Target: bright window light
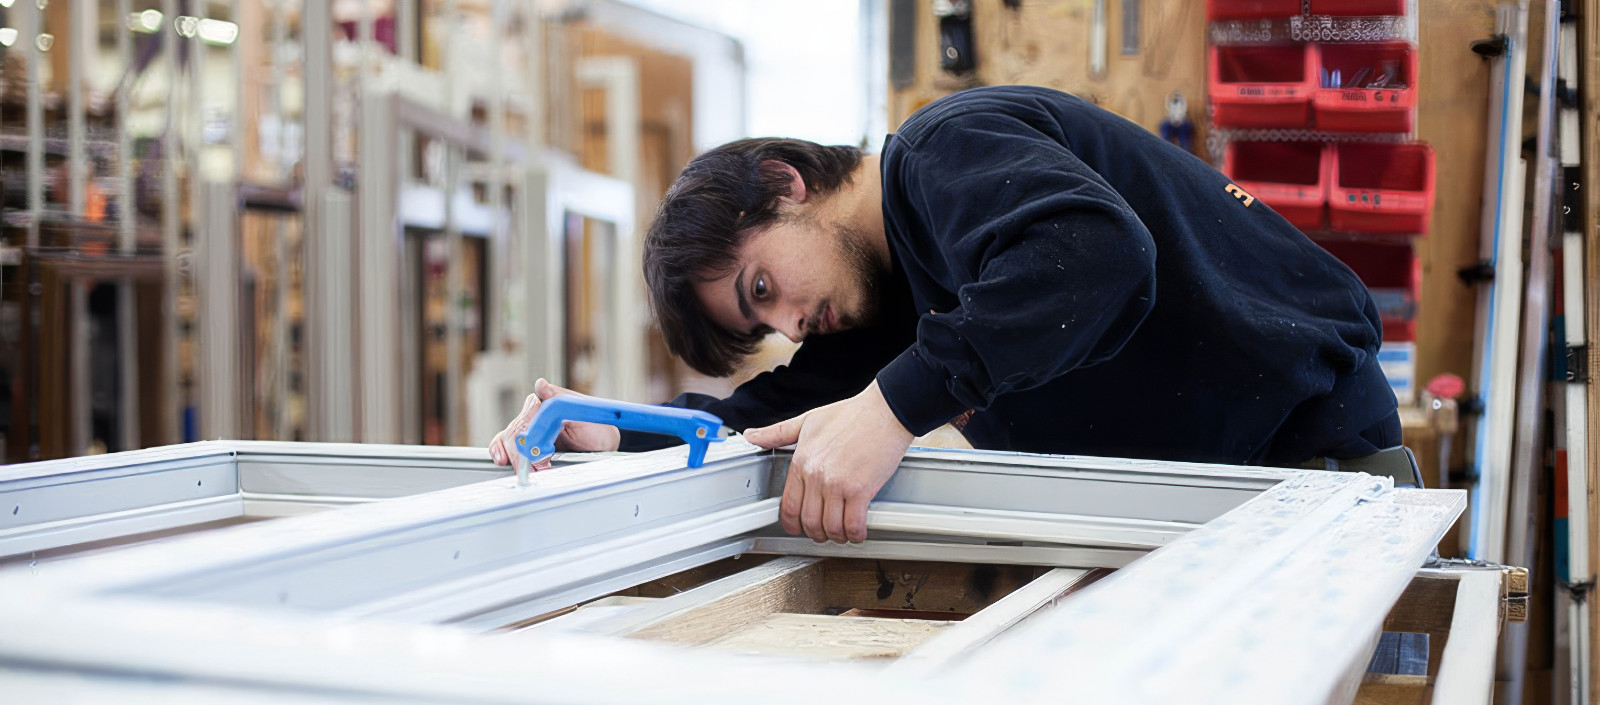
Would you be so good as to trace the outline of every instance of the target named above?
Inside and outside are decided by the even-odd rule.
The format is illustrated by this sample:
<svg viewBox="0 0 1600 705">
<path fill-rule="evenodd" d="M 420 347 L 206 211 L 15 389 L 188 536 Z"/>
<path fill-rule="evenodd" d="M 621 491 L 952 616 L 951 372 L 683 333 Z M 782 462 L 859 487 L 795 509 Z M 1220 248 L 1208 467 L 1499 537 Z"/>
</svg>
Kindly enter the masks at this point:
<svg viewBox="0 0 1600 705">
<path fill-rule="evenodd" d="M 208 43 L 224 45 L 232 44 L 239 37 L 239 28 L 237 24 L 231 22 L 211 19 L 201 19 L 198 24 L 198 34 L 200 39 Z"/>
<path fill-rule="evenodd" d="M 9 47 L 14 44 L 18 36 L 18 29 L 9 27 L 0 28 L 0 46 Z"/>
<path fill-rule="evenodd" d="M 0 0 L 0 8 L 10 8 L 13 4 L 14 0 Z"/>
</svg>

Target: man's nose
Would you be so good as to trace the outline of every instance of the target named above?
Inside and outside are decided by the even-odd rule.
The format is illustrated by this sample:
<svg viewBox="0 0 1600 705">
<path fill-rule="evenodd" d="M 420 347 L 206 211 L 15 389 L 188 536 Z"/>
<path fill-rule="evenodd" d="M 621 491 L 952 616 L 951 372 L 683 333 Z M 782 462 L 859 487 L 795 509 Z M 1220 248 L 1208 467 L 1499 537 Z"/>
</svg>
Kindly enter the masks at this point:
<svg viewBox="0 0 1600 705">
<path fill-rule="evenodd" d="M 788 307 L 774 310 L 773 321 L 769 324 L 773 329 L 782 334 L 792 342 L 798 343 L 802 341 L 805 336 L 806 330 L 805 315 L 799 307 Z"/>
</svg>

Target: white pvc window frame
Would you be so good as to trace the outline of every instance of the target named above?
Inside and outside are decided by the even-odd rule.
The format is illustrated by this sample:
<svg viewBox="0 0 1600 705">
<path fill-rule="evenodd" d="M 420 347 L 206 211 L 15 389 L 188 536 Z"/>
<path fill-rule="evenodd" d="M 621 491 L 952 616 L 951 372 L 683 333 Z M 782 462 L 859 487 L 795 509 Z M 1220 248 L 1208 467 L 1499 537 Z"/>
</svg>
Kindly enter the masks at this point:
<svg viewBox="0 0 1600 705">
<path fill-rule="evenodd" d="M 0 580 L 0 673 L 38 684 L 46 672 L 78 672 L 89 685 L 126 678 L 257 697 L 442 698 L 462 702 L 745 702 L 758 690 L 765 702 L 863 701 L 892 695 L 944 702 L 1055 700 L 1068 691 L 1089 701 L 1142 702 L 1208 701 L 1322 703 L 1358 678 L 1385 615 L 1465 504 L 1460 490 L 1394 490 L 1390 480 L 1355 474 L 976 452 L 913 451 L 869 514 L 870 541 L 859 546 L 816 545 L 815 553 L 1090 567 L 1119 564 L 1122 569 L 937 672 L 793 662 L 686 651 L 655 644 L 569 633 L 484 634 L 485 629 L 730 555 L 799 543 L 772 530 L 787 459 L 732 440 L 718 446 L 704 468 L 687 469 L 681 448 L 543 472 L 525 489 L 506 477 L 418 496 L 200 534 L 113 552 L 67 566 L 44 580 Z M 958 536 L 927 533 L 942 520 L 966 526 Z"/>
</svg>

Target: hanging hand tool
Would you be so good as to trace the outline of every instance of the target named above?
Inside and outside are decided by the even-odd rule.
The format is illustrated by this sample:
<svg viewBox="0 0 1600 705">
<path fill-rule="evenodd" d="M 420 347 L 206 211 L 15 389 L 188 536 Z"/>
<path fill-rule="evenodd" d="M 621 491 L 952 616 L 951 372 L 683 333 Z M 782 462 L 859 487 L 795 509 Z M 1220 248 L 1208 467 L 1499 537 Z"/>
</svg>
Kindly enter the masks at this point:
<svg viewBox="0 0 1600 705">
<path fill-rule="evenodd" d="M 517 463 L 518 486 L 527 486 L 527 467 L 549 458 L 555 451 L 555 442 L 566 421 L 598 423 L 623 429 L 677 436 L 690 445 L 688 467 L 699 467 L 703 462 L 710 443 L 725 440 L 731 433 L 719 417 L 702 411 L 672 407 L 656 406 L 578 395 L 562 395 L 544 401 L 526 430 L 515 437 L 517 451 L 528 463 Z"/>
</svg>

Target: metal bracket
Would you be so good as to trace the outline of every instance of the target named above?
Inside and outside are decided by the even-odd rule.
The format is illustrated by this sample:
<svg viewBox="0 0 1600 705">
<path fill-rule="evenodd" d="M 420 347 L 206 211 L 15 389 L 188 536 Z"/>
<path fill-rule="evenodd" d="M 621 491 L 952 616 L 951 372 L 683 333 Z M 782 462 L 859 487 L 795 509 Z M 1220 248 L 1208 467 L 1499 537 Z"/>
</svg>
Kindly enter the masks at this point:
<svg viewBox="0 0 1600 705">
<path fill-rule="evenodd" d="M 975 46 L 976 42 L 972 24 L 971 0 L 934 0 L 933 5 L 933 15 L 938 18 L 940 41 L 940 66 L 945 72 L 958 75 L 966 75 L 976 69 Z"/>
<path fill-rule="evenodd" d="M 1530 577 L 1526 568 L 1511 566 L 1502 566 L 1500 569 L 1502 573 L 1502 601 L 1504 618 L 1509 622 L 1524 622 L 1528 621 Z"/>
<path fill-rule="evenodd" d="M 1470 286 L 1492 281 L 1495 275 L 1494 263 L 1486 260 L 1457 269 L 1457 274 L 1463 283 Z"/>
<path fill-rule="evenodd" d="M 1587 383 L 1589 379 L 1588 367 L 1589 353 L 1588 344 L 1566 347 L 1566 369 L 1565 382 Z"/>
<path fill-rule="evenodd" d="M 1475 40 L 1470 45 L 1471 50 L 1485 60 L 1496 58 L 1504 55 L 1509 45 L 1509 37 L 1503 33 L 1494 35 L 1486 39 Z"/>
<path fill-rule="evenodd" d="M 1527 622 L 1529 610 L 1530 575 L 1526 568 L 1473 559 L 1448 558 L 1440 560 L 1436 568 L 1472 568 L 1497 571 L 1501 573 L 1500 590 L 1500 615 L 1503 622 Z"/>
<path fill-rule="evenodd" d="M 1576 603 L 1581 603 L 1586 601 L 1594 586 L 1592 579 L 1576 583 L 1564 583 L 1563 585 L 1568 592 L 1571 599 Z"/>
</svg>

